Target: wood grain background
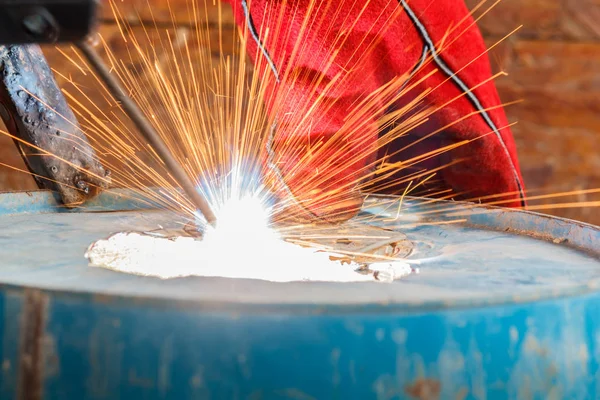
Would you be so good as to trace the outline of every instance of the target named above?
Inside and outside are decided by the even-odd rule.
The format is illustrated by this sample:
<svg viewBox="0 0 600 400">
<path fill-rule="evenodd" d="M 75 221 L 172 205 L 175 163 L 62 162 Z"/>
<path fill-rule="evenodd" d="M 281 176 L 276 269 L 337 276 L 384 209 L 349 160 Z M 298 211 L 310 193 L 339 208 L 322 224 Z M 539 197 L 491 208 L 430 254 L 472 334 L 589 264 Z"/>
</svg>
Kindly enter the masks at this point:
<svg viewBox="0 0 600 400">
<path fill-rule="evenodd" d="M 493 69 L 506 71 L 509 75 L 498 79 L 497 84 L 503 102 L 524 101 L 506 108 L 511 122 L 518 122 L 513 128 L 527 189 L 542 193 L 552 193 L 575 190 L 600 188 L 600 0 L 503 0 L 478 22 L 488 44 L 493 45 L 518 26 L 523 25 L 518 31 L 495 47 L 490 53 Z M 151 0 L 154 4 L 151 10 L 146 7 L 147 0 L 124 0 L 121 9 L 133 18 L 137 18 L 136 12 L 141 12 L 142 16 L 164 21 L 171 21 L 167 0 Z M 25 190 L 36 189 L 33 180 L 25 174 L 15 172 L 6 167 L 0 167 L 0 190 Z M 600 208 L 579 207 L 575 208 L 551 208 L 543 212 L 593 223 L 600 224 Z M 0 134 L 0 161 L 20 168 L 25 168 L 11 140 Z M 68 76 L 73 68 L 53 47 L 44 49 L 51 65 Z M 581 194 L 535 202 L 544 204 L 600 200 L 600 195 Z M 187 0 L 168 0 L 178 22 L 189 22 Z M 101 31 L 108 40 L 119 33 L 116 27 L 110 23 L 111 11 L 107 10 Z M 230 10 L 224 9 L 223 20 L 230 25 L 232 20 Z M 466 0 L 470 7 L 476 6 L 480 0 Z M 64 79 L 58 78 L 59 84 L 65 84 Z"/>
<path fill-rule="evenodd" d="M 521 25 L 519 30 L 491 52 L 492 65 L 497 70 L 505 70 L 509 75 L 498 80 L 497 85 L 502 101 L 524 100 L 520 103 L 506 108 L 509 119 L 517 122 L 513 129 L 525 182 L 529 190 L 540 189 L 547 193 L 551 193 L 585 189 L 600 188 L 600 0 L 504 0 L 478 22 L 489 45 L 496 43 L 514 29 Z M 580 207 L 569 209 L 549 209 L 548 213 L 593 223 L 600 224 L 600 208 Z M 598 195 L 587 194 L 550 199 L 543 203 L 583 202 L 600 200 Z M 467 0 L 468 6 L 476 6 L 478 0 Z"/>
</svg>

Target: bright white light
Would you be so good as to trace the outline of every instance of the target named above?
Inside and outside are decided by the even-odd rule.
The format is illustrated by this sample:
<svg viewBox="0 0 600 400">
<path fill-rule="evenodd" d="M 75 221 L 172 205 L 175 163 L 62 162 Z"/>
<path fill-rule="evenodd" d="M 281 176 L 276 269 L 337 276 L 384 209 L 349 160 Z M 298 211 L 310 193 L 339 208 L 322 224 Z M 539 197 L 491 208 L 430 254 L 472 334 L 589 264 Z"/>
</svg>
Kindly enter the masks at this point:
<svg viewBox="0 0 600 400">
<path fill-rule="evenodd" d="M 217 225 L 216 229 L 210 226 L 207 227 L 204 233 L 204 240 L 207 246 L 211 245 L 220 246 L 229 243 L 235 243 L 240 246 L 247 247 L 246 243 L 261 243 L 273 241 L 280 238 L 274 230 L 269 227 L 269 219 L 270 213 L 263 205 L 261 199 L 257 196 L 247 196 L 240 199 L 235 198 L 228 201 L 215 211 L 217 221 Z"/>
<path fill-rule="evenodd" d="M 171 239 L 138 233 L 119 233 L 91 245 L 85 255 L 91 266 L 102 267 L 127 273 L 165 278 L 195 276 L 258 279 L 277 282 L 306 281 L 322 281 L 345 282 L 374 281 L 373 275 L 357 274 L 358 263 L 343 264 L 339 261 L 332 261 L 329 254 L 289 243 L 281 239 L 277 232 L 268 226 L 269 212 L 258 197 L 249 196 L 239 199 L 232 199 L 216 211 L 217 228 L 208 227 L 202 240 L 185 237 Z M 392 280 L 410 274 L 411 267 L 403 263 L 383 263 L 374 269 L 381 271 Z"/>
</svg>

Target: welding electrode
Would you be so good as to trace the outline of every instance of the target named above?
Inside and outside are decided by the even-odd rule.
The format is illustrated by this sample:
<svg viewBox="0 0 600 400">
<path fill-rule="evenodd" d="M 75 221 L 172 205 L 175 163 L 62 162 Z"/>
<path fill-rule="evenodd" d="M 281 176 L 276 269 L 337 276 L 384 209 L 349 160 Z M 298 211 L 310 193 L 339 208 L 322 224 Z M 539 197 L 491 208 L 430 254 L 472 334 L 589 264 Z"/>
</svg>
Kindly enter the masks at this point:
<svg viewBox="0 0 600 400">
<path fill-rule="evenodd" d="M 154 128 L 150 124 L 141 111 L 129 96 L 127 96 L 120 84 L 110 72 L 97 52 L 87 42 L 79 42 L 78 47 L 88 61 L 100 76 L 115 99 L 120 102 L 123 109 L 159 156 L 166 165 L 168 169 L 190 199 L 197 208 L 204 216 L 208 223 L 214 226 L 216 223 L 216 218 L 206 201 L 197 190 L 194 184 L 180 165 L 173 156 Z"/>
</svg>

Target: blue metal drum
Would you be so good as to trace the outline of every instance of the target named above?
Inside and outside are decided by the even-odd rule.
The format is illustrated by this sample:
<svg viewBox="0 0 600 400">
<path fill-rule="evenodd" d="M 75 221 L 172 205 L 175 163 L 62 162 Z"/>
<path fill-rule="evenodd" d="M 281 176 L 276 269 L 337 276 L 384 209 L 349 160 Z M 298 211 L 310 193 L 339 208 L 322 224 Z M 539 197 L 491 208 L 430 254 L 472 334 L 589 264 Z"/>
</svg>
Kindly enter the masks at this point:
<svg viewBox="0 0 600 400">
<path fill-rule="evenodd" d="M 165 211 L 147 209 L 118 194 L 104 195 L 83 212 L 61 210 L 49 192 L 0 194 L 0 398 L 64 400 L 171 399 L 576 399 L 600 398 L 600 228 L 533 213 L 441 202 L 426 223 L 395 222 L 415 245 L 414 257 L 421 260 L 420 273 L 392 283 L 271 283 L 266 281 L 207 278 L 161 280 L 88 267 L 83 254 L 91 242 L 121 230 L 145 230 L 177 224 L 177 217 Z M 371 199 L 364 212 L 380 216 L 397 212 L 381 206 L 381 199 Z M 451 224 L 435 224 L 449 217 L 442 209 L 450 207 L 464 222 Z M 425 200 L 409 199 L 410 211 L 425 207 Z"/>
</svg>

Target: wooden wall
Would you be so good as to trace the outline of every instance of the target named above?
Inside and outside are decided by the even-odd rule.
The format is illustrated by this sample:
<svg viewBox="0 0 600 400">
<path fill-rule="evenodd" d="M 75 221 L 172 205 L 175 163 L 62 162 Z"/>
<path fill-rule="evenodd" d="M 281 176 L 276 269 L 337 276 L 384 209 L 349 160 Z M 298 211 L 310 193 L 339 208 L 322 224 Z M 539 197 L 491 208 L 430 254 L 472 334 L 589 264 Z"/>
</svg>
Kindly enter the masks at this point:
<svg viewBox="0 0 600 400">
<path fill-rule="evenodd" d="M 600 188 L 600 66 L 600 21 L 600 0 L 503 0 L 478 23 L 489 45 L 493 45 L 520 25 L 524 26 L 493 49 L 490 54 L 494 70 L 505 70 L 509 75 L 498 80 L 497 85 L 503 101 L 523 100 L 522 103 L 507 107 L 509 120 L 518 122 L 513 129 L 518 148 L 525 181 L 529 190 L 542 193 L 550 193 L 585 189 Z M 132 17 L 137 18 L 136 11 L 142 10 L 142 16 L 167 21 L 172 20 L 166 0 L 151 0 L 156 4 L 150 11 L 146 6 L 148 0 L 125 0 L 122 9 Z M 32 178 L 0 165 L 0 190 L 27 190 L 35 188 Z M 594 223 L 600 224 L 600 208 L 580 207 L 564 209 L 550 209 L 545 212 Z M 22 161 L 10 139 L 0 135 L 0 162 L 24 168 Z M 580 194 L 580 195 L 537 201 L 536 203 L 558 203 L 600 200 L 600 195 Z M 186 6 L 189 0 L 170 0 L 171 10 L 184 10 L 174 14 L 178 22 L 190 22 Z M 53 48 L 44 49 L 52 66 L 68 73 L 70 67 Z M 108 21 L 101 28 L 106 37 L 118 35 L 118 31 Z M 232 18 L 228 9 L 224 9 L 223 19 L 231 24 Z M 474 7 L 481 0 L 466 0 L 469 6 Z M 110 20 L 110 12 L 106 12 L 105 18 Z"/>
<path fill-rule="evenodd" d="M 510 74 L 496 81 L 503 102 L 522 100 L 520 104 L 506 107 L 510 122 L 517 121 L 513 129 L 525 182 L 529 190 L 543 189 L 546 194 L 585 189 L 600 188 L 600 0 L 503 0 L 477 23 L 490 46 L 496 43 L 518 26 L 523 26 L 491 52 L 492 64 L 496 71 L 503 70 Z M 600 208 L 551 209 L 547 212 L 600 225 Z M 582 202 L 600 200 L 599 195 L 581 195 L 549 199 L 545 203 Z M 474 7 L 480 0 L 467 0 L 467 4 Z"/>
</svg>

